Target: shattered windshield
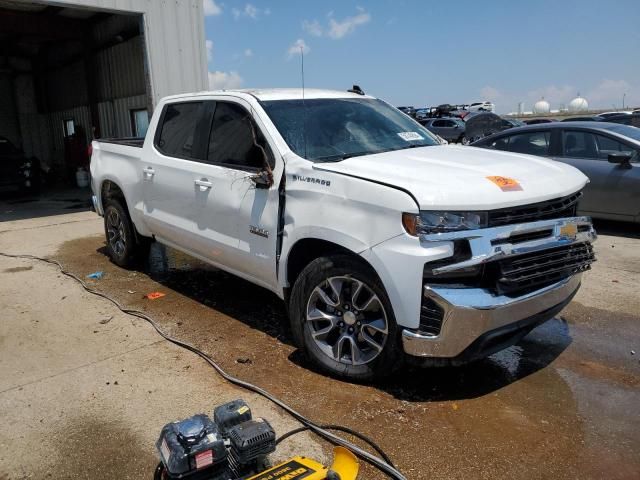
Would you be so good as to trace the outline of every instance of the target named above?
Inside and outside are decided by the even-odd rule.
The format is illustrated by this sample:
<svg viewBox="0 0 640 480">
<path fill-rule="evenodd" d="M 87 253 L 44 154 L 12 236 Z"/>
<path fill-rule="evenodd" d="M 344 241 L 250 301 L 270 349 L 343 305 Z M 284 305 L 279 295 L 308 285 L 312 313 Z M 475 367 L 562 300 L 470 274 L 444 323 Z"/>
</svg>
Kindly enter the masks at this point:
<svg viewBox="0 0 640 480">
<path fill-rule="evenodd" d="M 312 161 L 339 161 L 351 157 L 402 149 L 438 145 L 439 143 L 429 131 L 400 111 L 377 99 L 366 99 L 338 98 L 332 99 L 288 100 L 268 101 L 262 102 L 263 107 L 291 149 L 299 156 Z"/>
</svg>

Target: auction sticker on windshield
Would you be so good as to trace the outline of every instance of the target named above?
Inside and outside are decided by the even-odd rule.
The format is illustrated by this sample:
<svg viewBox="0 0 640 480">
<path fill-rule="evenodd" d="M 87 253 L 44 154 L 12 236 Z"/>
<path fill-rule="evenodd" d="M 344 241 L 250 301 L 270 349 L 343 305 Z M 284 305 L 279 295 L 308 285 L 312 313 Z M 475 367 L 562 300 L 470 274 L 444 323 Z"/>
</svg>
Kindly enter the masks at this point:
<svg viewBox="0 0 640 480">
<path fill-rule="evenodd" d="M 499 187 L 502 191 L 506 192 L 511 191 L 521 191 L 522 189 L 518 181 L 511 178 L 499 176 L 488 176 L 486 178 Z"/>
<path fill-rule="evenodd" d="M 425 139 L 422 136 L 416 132 L 400 132 L 396 134 L 399 136 L 404 140 L 407 141 L 417 141 Z"/>
</svg>

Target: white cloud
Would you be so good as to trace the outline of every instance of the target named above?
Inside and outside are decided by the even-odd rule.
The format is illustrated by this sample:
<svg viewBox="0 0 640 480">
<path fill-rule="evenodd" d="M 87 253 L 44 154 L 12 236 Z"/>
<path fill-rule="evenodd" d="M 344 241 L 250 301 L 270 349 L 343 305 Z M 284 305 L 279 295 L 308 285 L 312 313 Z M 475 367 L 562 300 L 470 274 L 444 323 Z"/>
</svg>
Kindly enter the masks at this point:
<svg viewBox="0 0 640 480">
<path fill-rule="evenodd" d="M 247 57 L 252 57 L 253 55 L 253 51 L 250 49 L 245 49 L 244 52 L 244 56 Z"/>
<path fill-rule="evenodd" d="M 208 72 L 209 82 L 209 87 L 211 90 L 232 89 L 240 88 L 244 81 L 242 77 L 235 71 L 226 72 L 218 71 Z"/>
<path fill-rule="evenodd" d="M 323 29 L 320 23 L 316 20 L 310 21 L 304 20 L 302 24 L 302 28 L 308 33 L 313 36 L 320 37 L 323 35 Z"/>
<path fill-rule="evenodd" d="M 595 87 L 584 94 L 590 105 L 595 107 L 608 108 L 614 105 L 619 109 L 622 105 L 622 98 L 624 94 L 628 94 L 625 102 L 625 106 L 630 105 L 628 96 L 630 92 L 634 92 L 636 90 L 625 80 L 619 80 L 605 79 Z"/>
<path fill-rule="evenodd" d="M 302 51 L 306 56 L 310 52 L 310 48 L 303 39 L 298 39 L 289 47 L 288 52 L 288 58 L 291 58 L 296 55 L 300 55 Z"/>
<path fill-rule="evenodd" d="M 232 14 L 236 20 L 242 17 L 249 18 L 256 20 L 261 15 L 270 15 L 272 11 L 268 8 L 262 10 L 250 3 L 247 3 L 243 9 L 232 8 Z"/>
<path fill-rule="evenodd" d="M 359 26 L 366 24 L 371 20 L 371 15 L 358 6 L 359 13 L 356 15 L 351 17 L 347 17 L 341 21 L 337 21 L 333 18 L 329 18 L 329 23 L 328 36 L 334 39 L 340 39 L 354 31 Z"/>
<path fill-rule="evenodd" d="M 210 40 L 206 40 L 206 45 L 207 57 L 208 61 L 211 61 L 213 57 L 213 42 Z"/>
<path fill-rule="evenodd" d="M 214 16 L 219 15 L 223 12 L 222 11 L 221 7 L 216 4 L 215 0 L 203 0 L 203 5 L 204 15 L 207 16 Z"/>
</svg>

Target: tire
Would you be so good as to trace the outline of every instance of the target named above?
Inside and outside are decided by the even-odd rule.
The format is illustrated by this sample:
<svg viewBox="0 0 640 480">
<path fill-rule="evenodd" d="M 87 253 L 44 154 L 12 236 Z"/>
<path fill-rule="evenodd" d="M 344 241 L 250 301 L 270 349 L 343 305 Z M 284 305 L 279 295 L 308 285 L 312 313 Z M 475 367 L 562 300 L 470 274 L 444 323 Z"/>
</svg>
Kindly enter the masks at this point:
<svg viewBox="0 0 640 480">
<path fill-rule="evenodd" d="M 106 244 L 107 252 L 112 262 L 121 267 L 126 268 L 130 268 L 136 266 L 147 257 L 151 240 L 147 238 L 138 235 L 131 220 L 129 213 L 119 199 L 107 199 L 105 204 L 104 215 L 104 221 Z"/>
<path fill-rule="evenodd" d="M 331 255 L 316 259 L 306 266 L 296 280 L 291 293 L 289 313 L 293 338 L 306 357 L 323 371 L 331 375 L 353 381 L 367 381 L 387 376 L 400 366 L 403 359 L 398 330 L 389 299 L 374 270 L 356 257 L 349 255 Z"/>
</svg>

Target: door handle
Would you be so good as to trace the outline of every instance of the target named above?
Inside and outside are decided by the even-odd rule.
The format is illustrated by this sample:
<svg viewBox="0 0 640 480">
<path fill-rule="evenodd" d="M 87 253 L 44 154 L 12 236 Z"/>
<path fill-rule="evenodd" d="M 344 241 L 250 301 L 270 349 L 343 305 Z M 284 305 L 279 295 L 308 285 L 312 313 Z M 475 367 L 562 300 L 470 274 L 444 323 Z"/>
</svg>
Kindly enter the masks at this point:
<svg viewBox="0 0 640 480">
<path fill-rule="evenodd" d="M 208 189 L 212 188 L 213 184 L 209 181 L 208 180 L 203 178 L 204 179 L 196 180 L 194 181 L 195 185 L 199 187 L 200 191 L 204 191 Z"/>
<path fill-rule="evenodd" d="M 143 173 L 145 177 L 153 177 L 155 173 L 154 169 L 150 167 L 147 167 L 143 169 Z"/>
</svg>

